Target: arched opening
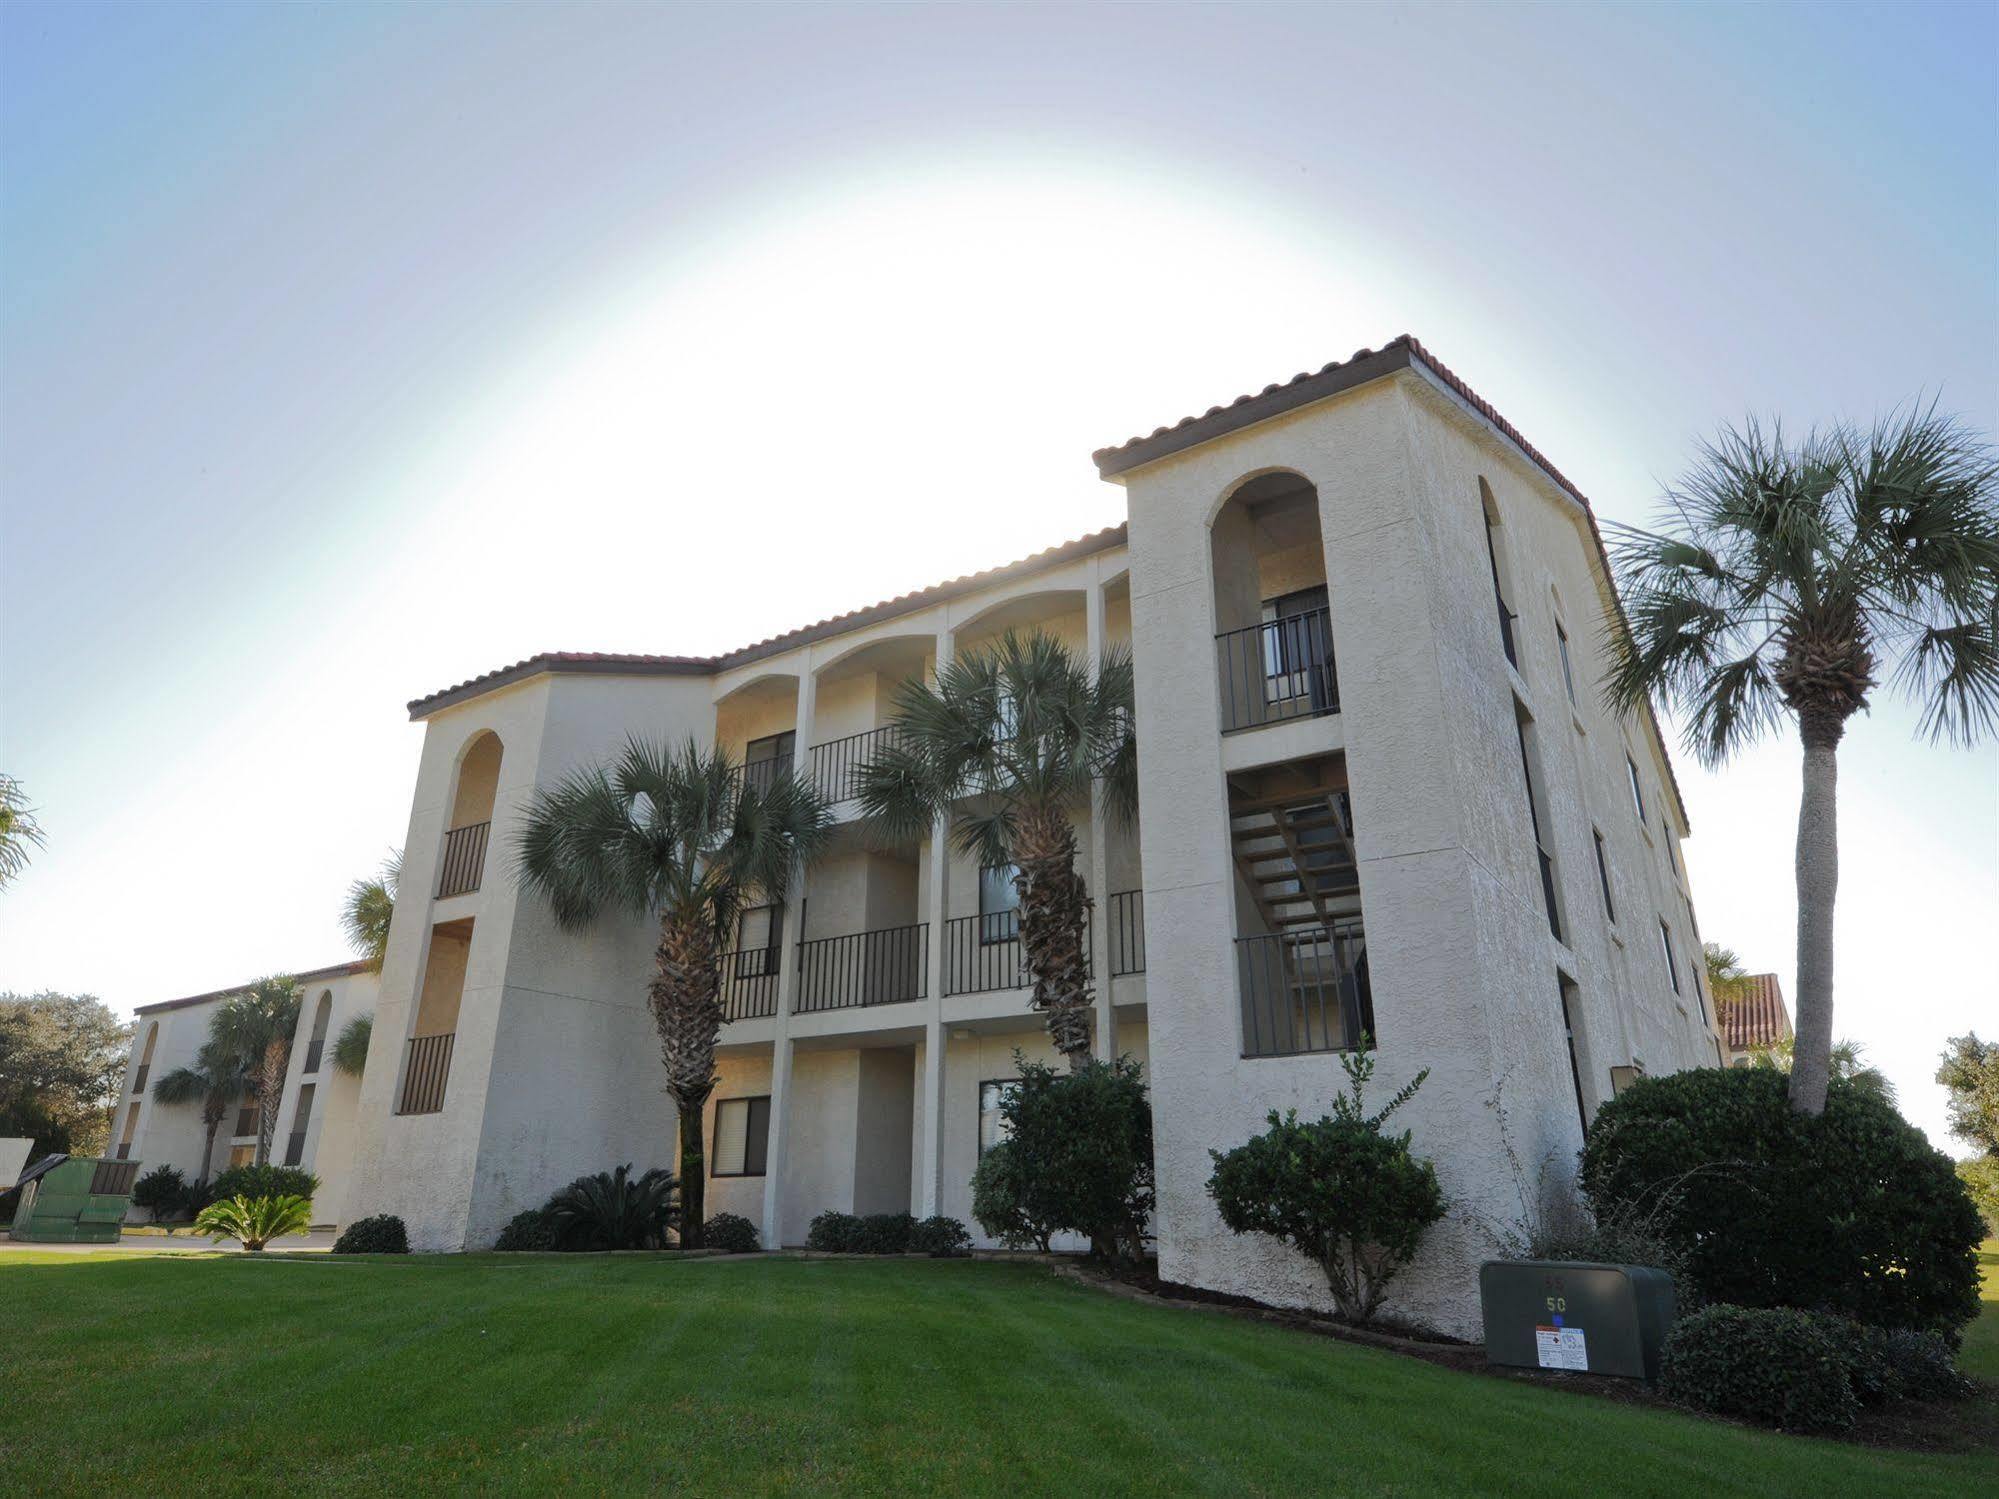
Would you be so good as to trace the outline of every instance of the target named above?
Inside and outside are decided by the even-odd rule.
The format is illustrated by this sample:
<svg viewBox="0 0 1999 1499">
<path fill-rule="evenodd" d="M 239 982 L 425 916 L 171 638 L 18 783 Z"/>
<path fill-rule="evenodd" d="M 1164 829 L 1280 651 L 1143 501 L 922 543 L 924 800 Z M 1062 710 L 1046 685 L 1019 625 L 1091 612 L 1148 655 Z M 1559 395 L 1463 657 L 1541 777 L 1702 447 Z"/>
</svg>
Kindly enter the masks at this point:
<svg viewBox="0 0 1999 1499">
<path fill-rule="evenodd" d="M 1317 490 L 1296 472 L 1276 471 L 1249 479 L 1231 494 L 1211 523 L 1211 556 L 1223 731 L 1227 732 L 1283 720 L 1337 712 L 1339 704 Z"/>
<path fill-rule="evenodd" d="M 504 747 L 496 734 L 486 730 L 472 741 L 460 760 L 445 841 L 444 855 L 438 890 L 439 899 L 479 890 Z"/>
<path fill-rule="evenodd" d="M 303 1075 L 316 1074 L 320 1068 L 330 1021 L 331 993 L 328 989 L 320 995 L 314 1008 L 312 1025 L 303 1068 Z"/>
<path fill-rule="evenodd" d="M 148 1025 L 143 1044 L 139 1064 L 135 1075 L 132 1092 L 136 1095 L 144 1092 L 147 1085 L 150 1069 L 158 1036 L 158 1021 L 153 1021 Z"/>
</svg>

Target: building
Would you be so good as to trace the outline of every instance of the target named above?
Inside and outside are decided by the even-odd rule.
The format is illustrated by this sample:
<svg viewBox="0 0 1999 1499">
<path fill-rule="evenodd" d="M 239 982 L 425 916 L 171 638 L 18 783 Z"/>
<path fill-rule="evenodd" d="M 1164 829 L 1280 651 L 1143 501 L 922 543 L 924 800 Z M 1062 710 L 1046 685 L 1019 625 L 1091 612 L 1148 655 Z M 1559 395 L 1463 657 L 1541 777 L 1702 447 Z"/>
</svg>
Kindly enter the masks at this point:
<svg viewBox="0 0 1999 1499">
<path fill-rule="evenodd" d="M 1791 1018 L 1775 972 L 1744 976 L 1738 995 L 1719 1004 L 1725 1062 L 1730 1067 L 1750 1066 L 1755 1053 L 1778 1045 L 1794 1037 Z"/>
<path fill-rule="evenodd" d="M 853 778 L 885 736 L 895 687 L 1013 627 L 1043 628 L 1089 655 L 1127 645 L 1136 665 L 1141 817 L 1121 828 L 1098 806 L 1078 815 L 1079 856 L 1094 900 L 1095 1044 L 1139 1059 L 1154 1091 L 1162 1275 L 1289 1304 L 1326 1304 L 1318 1272 L 1287 1249 L 1227 1233 L 1205 1193 L 1210 1151 L 1246 1139 L 1273 1108 L 1320 1112 L 1343 1083 L 1338 1050 L 1375 1037 L 1383 1096 L 1426 1068 L 1430 1079 L 1398 1118 L 1435 1163 L 1454 1207 L 1401 1287 L 1408 1312 L 1454 1332 L 1478 1326 L 1474 1265 L 1491 1247 L 1479 1225 L 1512 1222 L 1572 1171 L 1585 1120 L 1625 1077 L 1716 1063 L 1720 1055 L 1679 843 L 1688 822 L 1656 722 L 1608 715 L 1595 689 L 1616 597 L 1589 503 L 1530 444 L 1415 341 L 1404 338 L 1094 455 L 1101 475 L 1127 490 L 1126 525 L 713 658 L 545 653 L 416 700 L 409 711 L 427 727 L 405 847 L 405 888 L 380 981 L 372 1051 L 358 1092 L 345 1213 L 397 1212 L 423 1249 L 487 1246 L 510 1217 L 582 1171 L 673 1163 L 673 1123 L 642 988 L 656 934 L 637 922 L 571 936 L 514 885 L 506 852 L 532 793 L 636 735 L 697 738 L 758 767 L 795 766 L 839 804 L 835 845 L 786 907 L 747 912 L 724 971 L 727 1017 L 710 1120 L 709 1208 L 758 1220 L 767 1243 L 797 1244 L 822 1210 L 971 1214 L 969 1180 L 1016 1055 L 1053 1058 L 1025 999 L 1008 882 L 952 851 L 941 828 L 905 846 L 881 848 L 856 821 Z"/>
</svg>

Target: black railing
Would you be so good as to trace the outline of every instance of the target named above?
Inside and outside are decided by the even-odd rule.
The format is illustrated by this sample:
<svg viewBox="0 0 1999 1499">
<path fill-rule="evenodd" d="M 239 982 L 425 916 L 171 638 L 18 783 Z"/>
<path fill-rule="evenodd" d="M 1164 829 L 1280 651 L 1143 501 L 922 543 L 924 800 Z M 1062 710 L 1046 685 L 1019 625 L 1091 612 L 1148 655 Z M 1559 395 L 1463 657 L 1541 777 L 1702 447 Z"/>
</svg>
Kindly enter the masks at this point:
<svg viewBox="0 0 1999 1499">
<path fill-rule="evenodd" d="M 781 948 L 774 945 L 726 953 L 721 958 L 720 997 L 724 1021 L 771 1017 L 776 1015 Z"/>
<path fill-rule="evenodd" d="M 443 865 L 437 897 L 442 898 L 475 891 L 480 888 L 490 822 L 483 822 L 449 830 L 446 834 Z"/>
<path fill-rule="evenodd" d="M 810 774 L 820 793 L 830 801 L 836 803 L 850 799 L 858 794 L 862 772 L 878 751 L 894 742 L 899 731 L 893 724 L 813 746 L 810 751 Z"/>
<path fill-rule="evenodd" d="M 945 957 L 943 989 L 945 996 L 1030 987 L 1031 983 L 1016 912 L 1008 911 L 950 919 L 945 924 Z M 1092 922 L 1086 918 L 1083 941 L 1086 962 L 1090 959 Z"/>
<path fill-rule="evenodd" d="M 1504 652 L 1509 663 L 1518 669 L 1517 649 L 1513 625 L 1517 616 L 1508 610 L 1503 602 L 1499 602 L 1497 609 Z"/>
<path fill-rule="evenodd" d="M 1216 635 L 1223 732 L 1290 719 L 1336 713 L 1340 707 L 1328 609 L 1323 606 L 1281 618 Z"/>
<path fill-rule="evenodd" d="M 240 1107 L 235 1120 L 234 1136 L 239 1137 L 254 1135 L 259 1133 L 258 1121 L 259 1111 L 255 1105 Z"/>
<path fill-rule="evenodd" d="M 793 765 L 793 755 L 785 753 L 770 758 L 747 762 L 740 767 L 743 783 L 746 788 L 760 792 L 767 790 L 774 782 L 791 772 Z"/>
<path fill-rule="evenodd" d="M 1142 891 L 1135 890 L 1112 894 L 1109 903 L 1110 937 L 1110 970 L 1113 978 L 1145 972 L 1146 965 Z"/>
<path fill-rule="evenodd" d="M 149 1063 L 142 1062 L 137 1069 L 132 1090 L 135 1095 L 143 1093 L 146 1087 L 149 1074 Z"/>
<path fill-rule="evenodd" d="M 926 997 L 927 924 L 917 924 L 806 941 L 799 944 L 799 983 L 796 1012 L 802 1013 L 912 1001 Z"/>
<path fill-rule="evenodd" d="M 301 1162 L 306 1135 L 303 1129 L 289 1133 L 284 1161 L 285 1166 L 296 1166 Z"/>
<path fill-rule="evenodd" d="M 1557 940 L 1564 940 L 1559 914 L 1551 854 L 1537 845 L 1537 853 L 1546 909 L 1551 931 Z"/>
<path fill-rule="evenodd" d="M 1323 928 L 1238 938 L 1236 943 L 1241 984 L 1244 1056 L 1261 1057 L 1355 1049 L 1375 1033 L 1363 930 L 1357 922 L 1330 930 Z"/>
<path fill-rule="evenodd" d="M 324 1037 L 315 1037 L 309 1042 L 302 1069 L 303 1075 L 310 1075 L 318 1072 L 322 1060 L 324 1045 Z"/>
<path fill-rule="evenodd" d="M 443 1103 L 451 1058 L 454 1032 L 414 1037 L 407 1044 L 408 1053 L 401 1096 L 397 1110 L 398 1114 L 420 1114 L 440 1111 Z"/>
</svg>

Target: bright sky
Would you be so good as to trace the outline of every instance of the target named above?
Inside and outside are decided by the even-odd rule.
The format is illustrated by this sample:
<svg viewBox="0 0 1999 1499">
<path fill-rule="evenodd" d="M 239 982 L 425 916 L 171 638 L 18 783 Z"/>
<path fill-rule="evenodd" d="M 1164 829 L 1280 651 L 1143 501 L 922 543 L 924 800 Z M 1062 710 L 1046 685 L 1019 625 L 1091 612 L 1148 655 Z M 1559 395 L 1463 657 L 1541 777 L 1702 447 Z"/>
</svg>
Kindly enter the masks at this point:
<svg viewBox="0 0 1999 1499">
<path fill-rule="evenodd" d="M 1806 421 L 1872 414 L 1924 390 L 1989 431 L 1999 427 L 1999 32 L 1993 8 L 1417 9 L 262 8 L 0 7 L 0 766 L 27 782 L 51 842 L 0 906 L 0 989 L 93 991 L 121 1008 L 345 957 L 336 917 L 344 887 L 403 838 L 420 736 L 405 700 L 545 648 L 707 653 L 1028 552 L 1121 519 L 1122 492 L 1095 479 L 1089 451 L 1409 330 L 1506 413 L 1613 518 L 1639 519 L 1699 436 L 1751 409 Z M 1907 712 L 1886 705 L 1853 729 L 1843 754 L 1838 1026 L 1890 1074 L 1907 1113 L 1945 1143 L 1934 1064 L 1947 1034 L 1999 1027 L 1999 754 L 1914 746 Z M 1792 987 L 1795 743 L 1786 740 L 1711 776 L 1679 756 L 1696 834 L 1688 850 L 1704 930 Z"/>
</svg>

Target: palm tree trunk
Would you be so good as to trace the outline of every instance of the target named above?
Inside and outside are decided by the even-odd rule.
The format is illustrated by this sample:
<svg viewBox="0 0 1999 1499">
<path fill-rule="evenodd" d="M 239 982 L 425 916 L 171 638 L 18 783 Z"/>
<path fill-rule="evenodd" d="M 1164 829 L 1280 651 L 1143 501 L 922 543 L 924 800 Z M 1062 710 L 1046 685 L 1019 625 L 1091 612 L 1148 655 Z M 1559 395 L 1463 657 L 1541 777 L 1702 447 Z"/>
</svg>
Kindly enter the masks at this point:
<svg viewBox="0 0 1999 1499">
<path fill-rule="evenodd" d="M 1090 1058 L 1089 1020 L 1094 998 L 1084 934 L 1090 899 L 1077 870 L 1074 828 L 1060 807 L 1023 808 L 1017 825 L 1016 858 L 1019 867 L 1020 921 L 1023 954 L 1034 989 L 1032 1006 L 1043 1012 L 1051 1042 L 1068 1060 L 1071 1072 L 1080 1071 Z"/>
<path fill-rule="evenodd" d="M 666 1090 L 678 1109 L 680 1142 L 681 1246 L 699 1249 L 703 1239 L 706 1167 L 701 1115 L 715 1084 L 715 1051 L 721 1025 L 718 941 L 707 910 L 670 911 L 664 915 L 648 998 L 661 1044 L 661 1053 L 667 1076 Z"/>
<path fill-rule="evenodd" d="M 1807 725 L 1804 729 L 1803 784 L 1796 844 L 1797 937 L 1795 1045 L 1789 1088 L 1789 1101 L 1796 1112 L 1814 1116 L 1823 1112 L 1829 1083 L 1833 1024 L 1834 916 L 1838 874 L 1836 811 L 1838 734 Z"/>
<path fill-rule="evenodd" d="M 203 1115 L 205 1126 L 205 1137 L 199 1172 L 196 1185 L 201 1186 L 207 1182 L 212 1162 L 213 1146 L 223 1114 L 206 1109 Z"/>
<path fill-rule="evenodd" d="M 273 1040 L 265 1047 L 259 1071 L 259 1108 L 256 1162 L 259 1166 L 268 1165 L 274 1139 L 288 1056 L 288 1046 L 283 1040 Z"/>
</svg>

